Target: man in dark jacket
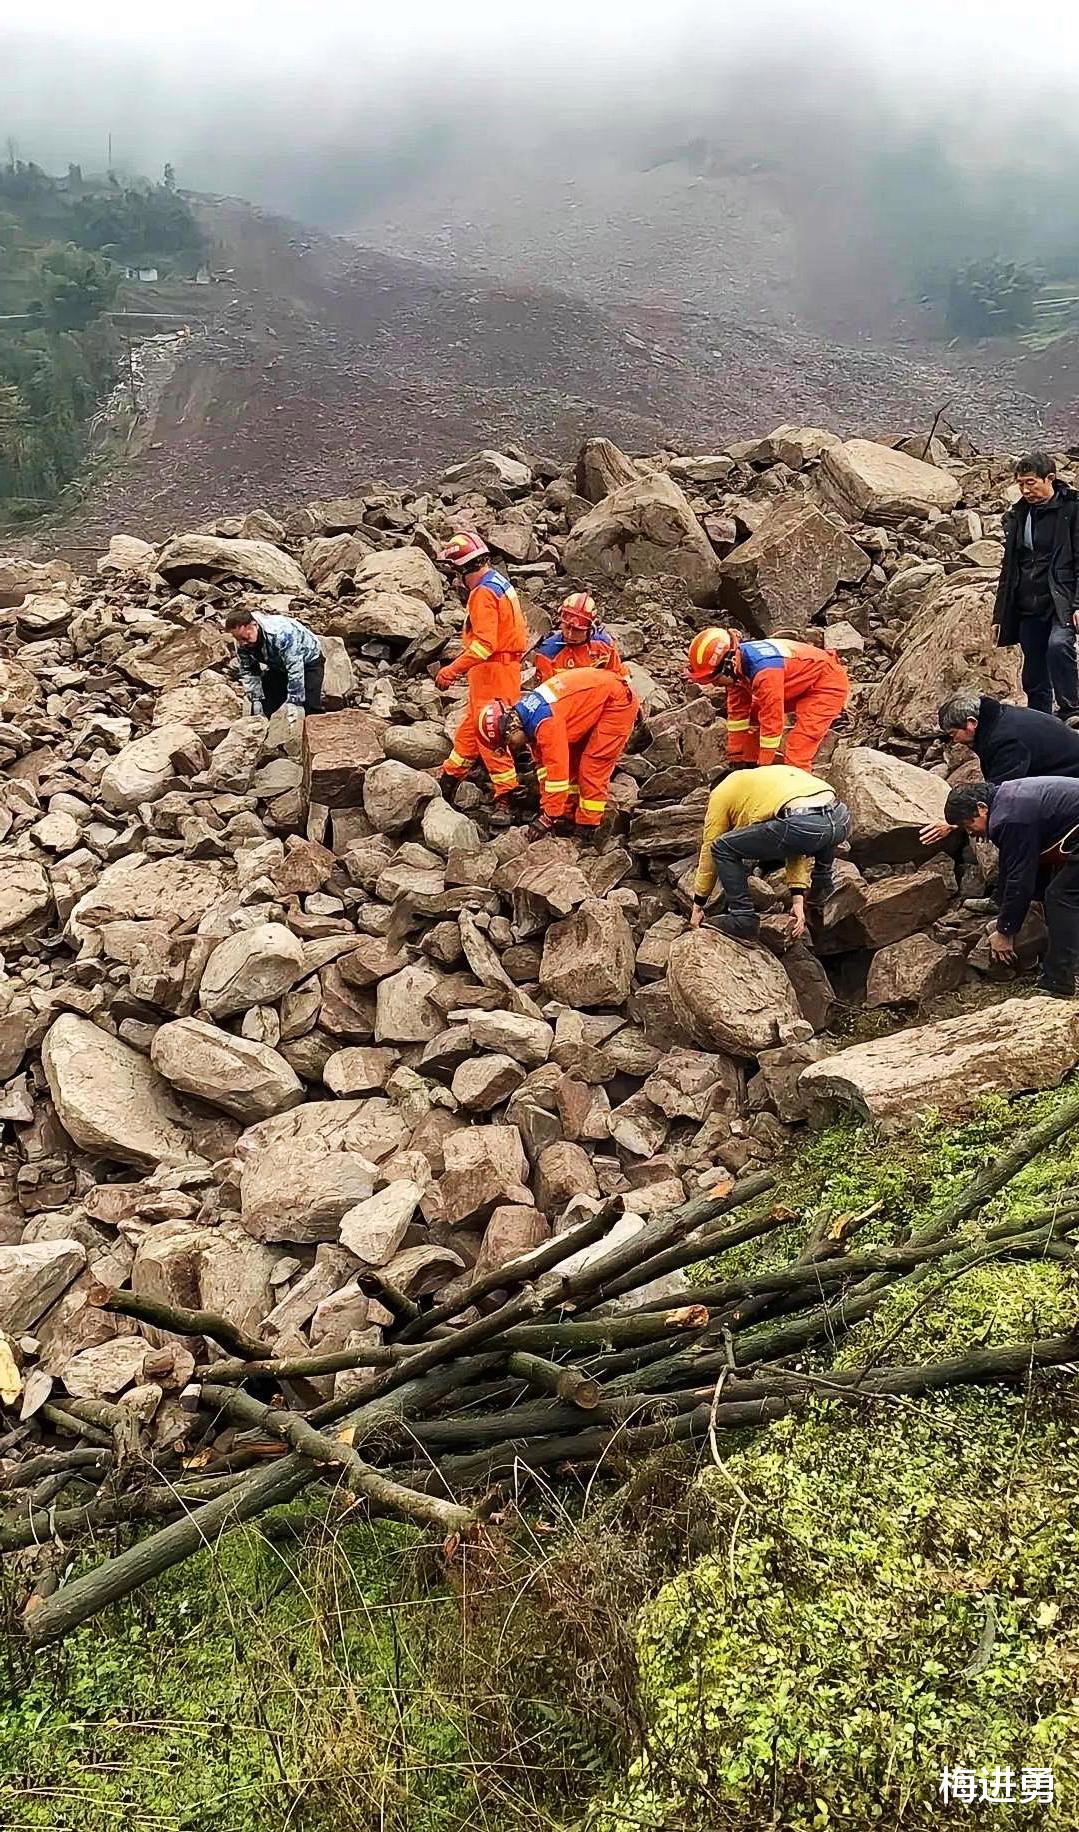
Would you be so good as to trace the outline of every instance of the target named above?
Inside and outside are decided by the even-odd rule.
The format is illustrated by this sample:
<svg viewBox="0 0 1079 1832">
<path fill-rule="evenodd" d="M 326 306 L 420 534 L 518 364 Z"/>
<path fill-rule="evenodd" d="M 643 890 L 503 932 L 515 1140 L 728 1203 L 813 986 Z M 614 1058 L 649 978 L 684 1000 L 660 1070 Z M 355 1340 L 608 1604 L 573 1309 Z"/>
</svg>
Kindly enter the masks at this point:
<svg viewBox="0 0 1079 1832">
<path fill-rule="evenodd" d="M 1079 619 L 1079 495 L 1056 477 L 1055 463 L 1048 454 L 1035 452 L 1019 459 L 1014 469 L 1022 500 L 1004 515 L 1005 550 L 993 618 L 998 646 L 1020 645 L 1023 653 L 1022 685 L 1030 708 L 1052 714 L 1055 699 L 1058 716 L 1064 720 L 1079 714 L 1079 680 L 1076 656 L 1076 624 Z"/>
<path fill-rule="evenodd" d="M 1014 940 L 1034 899 L 1042 898 L 1049 938 L 1037 989 L 1057 997 L 1074 997 L 1076 968 L 1079 961 L 1079 780 L 1062 777 L 1030 777 L 999 784 L 977 783 L 950 791 L 945 807 L 945 820 L 973 835 L 986 836 L 999 852 L 999 909 L 989 948 L 997 959 L 1015 960 Z"/>
<path fill-rule="evenodd" d="M 971 747 L 981 766 L 983 779 L 992 784 L 1032 776 L 1065 776 L 1079 778 L 1079 733 L 1048 714 L 1006 703 L 968 690 L 956 694 L 940 706 L 938 717 L 941 732 L 952 742 Z M 920 834 L 924 844 L 938 844 L 953 831 L 945 821 L 926 826 Z"/>
</svg>

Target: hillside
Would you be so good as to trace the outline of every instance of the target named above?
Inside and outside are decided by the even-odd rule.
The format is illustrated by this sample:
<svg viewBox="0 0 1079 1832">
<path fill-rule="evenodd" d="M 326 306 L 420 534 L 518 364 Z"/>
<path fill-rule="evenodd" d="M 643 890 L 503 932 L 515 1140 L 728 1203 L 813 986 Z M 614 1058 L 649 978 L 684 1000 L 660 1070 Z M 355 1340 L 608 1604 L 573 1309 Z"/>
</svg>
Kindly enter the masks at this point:
<svg viewBox="0 0 1079 1832">
<path fill-rule="evenodd" d="M 89 553 L 125 525 L 158 537 L 185 522 L 242 510 L 256 499 L 276 508 L 383 477 L 402 482 L 423 465 L 439 467 L 468 447 L 514 441 L 564 458 L 597 429 L 642 452 L 667 442 L 707 450 L 766 425 L 797 419 L 875 435 L 929 422 L 941 405 L 980 442 L 1028 441 L 1039 418 L 1030 396 L 978 371 L 958 379 L 936 362 L 872 349 L 854 349 L 787 328 L 698 309 L 611 299 L 603 304 L 548 287 L 438 269 L 309 230 L 235 200 L 216 199 L 198 205 L 218 285 L 178 298 L 174 288 L 140 288 L 147 310 L 188 310 L 197 331 L 145 399 L 136 430 L 59 525 L 33 536 L 34 551 Z"/>
<path fill-rule="evenodd" d="M 29 1831 L 278 1832 L 751 1832 L 876 1825 L 935 1832 L 942 1768 L 1036 1776 L 1046 1827 L 1070 1832 L 1076 1779 L 1075 1572 L 1079 1002 L 1041 996 L 1029 980 L 1046 928 L 1032 907 L 1007 966 L 986 942 L 992 848 L 920 839 L 972 762 L 939 736 L 936 702 L 966 681 L 1014 697 L 1018 658 L 994 646 L 990 618 L 1011 465 L 941 428 L 928 464 L 908 452 L 790 425 L 722 452 L 636 459 L 599 438 L 562 466 L 484 450 L 441 475 L 302 504 L 278 522 L 262 506 L 158 545 L 129 528 L 92 569 L 9 559 L 0 567 L 0 943 L 0 1521 L 8 1683 L 0 1692 L 0 1822 Z M 516 584 L 534 636 L 572 585 L 593 589 L 641 703 L 596 830 L 549 831 L 496 817 L 483 781 L 441 782 L 466 690 L 438 688 L 435 666 L 460 648 L 462 607 L 430 556 L 463 527 L 479 528 Z M 784 871 L 754 873 L 759 940 L 689 923 L 704 804 L 727 755 L 727 705 L 684 677 L 689 636 L 719 610 L 742 626 L 819 641 L 847 659 L 855 694 L 813 762 L 852 816 L 833 884 L 797 935 Z M 253 713 L 240 694 L 224 614 L 234 607 L 298 614 L 323 640 L 327 711 Z"/>
</svg>

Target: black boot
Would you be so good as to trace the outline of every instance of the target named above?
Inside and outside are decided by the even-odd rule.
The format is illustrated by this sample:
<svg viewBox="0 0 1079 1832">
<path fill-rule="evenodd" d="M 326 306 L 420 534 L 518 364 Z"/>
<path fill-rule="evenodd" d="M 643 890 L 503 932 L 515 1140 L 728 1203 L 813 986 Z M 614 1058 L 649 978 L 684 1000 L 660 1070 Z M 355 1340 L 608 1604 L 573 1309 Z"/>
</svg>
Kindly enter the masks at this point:
<svg viewBox="0 0 1079 1832">
<path fill-rule="evenodd" d="M 714 919 L 712 926 L 730 938 L 742 941 L 755 941 L 759 938 L 760 928 L 759 918 L 753 917 L 744 918 L 727 914 L 721 914 Z"/>
</svg>

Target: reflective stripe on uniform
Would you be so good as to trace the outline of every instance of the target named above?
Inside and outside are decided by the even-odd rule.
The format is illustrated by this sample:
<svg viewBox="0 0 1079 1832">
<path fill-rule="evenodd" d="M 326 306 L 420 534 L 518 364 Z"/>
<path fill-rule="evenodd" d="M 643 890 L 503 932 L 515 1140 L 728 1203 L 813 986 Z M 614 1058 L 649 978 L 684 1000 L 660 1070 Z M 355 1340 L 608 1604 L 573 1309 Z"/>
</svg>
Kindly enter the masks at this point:
<svg viewBox="0 0 1079 1832">
<path fill-rule="evenodd" d="M 549 705 L 553 705 L 556 701 L 558 695 L 551 685 L 545 684 L 535 690 L 538 697 L 543 698 Z"/>
<path fill-rule="evenodd" d="M 491 773 L 491 781 L 495 786 L 499 786 L 508 784 L 512 785 L 516 783 L 517 777 L 515 769 L 505 772 Z"/>
<path fill-rule="evenodd" d="M 492 652 L 487 646 L 475 639 L 469 643 L 467 652 L 481 661 L 485 661 L 490 659 Z"/>
<path fill-rule="evenodd" d="M 539 782 L 545 782 L 547 775 L 547 771 L 545 766 L 539 766 L 536 770 L 536 777 Z"/>
<path fill-rule="evenodd" d="M 727 722 L 728 731 L 735 732 L 739 732 L 749 730 L 752 722 L 748 719 L 740 720 L 729 719 Z"/>
<path fill-rule="evenodd" d="M 607 804 L 606 800 L 594 800 L 582 798 L 580 802 L 581 811 L 601 813 L 605 811 Z"/>
<path fill-rule="evenodd" d="M 760 736 L 760 743 L 761 748 L 771 748 L 776 749 L 781 745 L 783 734 L 775 736 Z"/>
<path fill-rule="evenodd" d="M 568 781 L 551 781 L 548 779 L 545 783 L 545 787 L 548 793 L 556 794 L 568 792 L 570 785 Z"/>
</svg>

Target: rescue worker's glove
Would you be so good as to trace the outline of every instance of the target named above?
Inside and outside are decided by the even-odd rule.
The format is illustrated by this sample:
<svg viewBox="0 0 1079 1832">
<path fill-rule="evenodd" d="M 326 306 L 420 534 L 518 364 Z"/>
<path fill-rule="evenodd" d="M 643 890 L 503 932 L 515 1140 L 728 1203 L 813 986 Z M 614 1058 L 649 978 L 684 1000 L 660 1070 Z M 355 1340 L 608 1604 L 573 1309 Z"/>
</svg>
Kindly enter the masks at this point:
<svg viewBox="0 0 1079 1832">
<path fill-rule="evenodd" d="M 451 667 L 446 667 L 439 670 L 434 679 L 434 684 L 439 691 L 447 691 L 458 677 Z"/>
</svg>

